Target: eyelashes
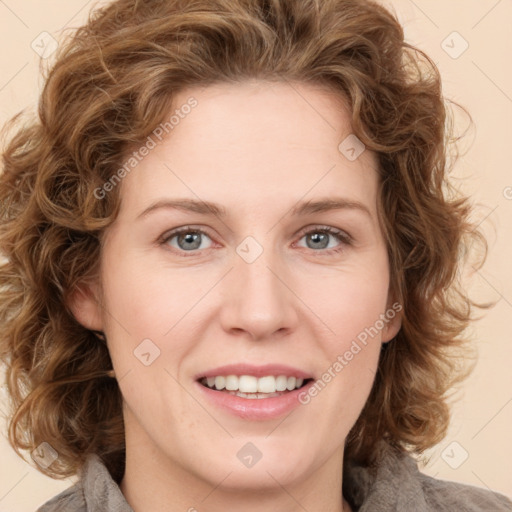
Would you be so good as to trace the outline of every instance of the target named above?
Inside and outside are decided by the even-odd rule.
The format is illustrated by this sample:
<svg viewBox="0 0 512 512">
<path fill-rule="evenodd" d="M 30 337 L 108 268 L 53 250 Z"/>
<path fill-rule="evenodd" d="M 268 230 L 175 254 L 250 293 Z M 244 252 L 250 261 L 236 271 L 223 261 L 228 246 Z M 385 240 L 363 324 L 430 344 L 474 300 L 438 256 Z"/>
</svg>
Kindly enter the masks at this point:
<svg viewBox="0 0 512 512">
<path fill-rule="evenodd" d="M 174 253 L 183 257 L 191 257 L 198 256 L 200 253 L 210 249 L 212 247 L 201 248 L 203 237 L 212 238 L 204 229 L 188 226 L 184 226 L 163 234 L 158 241 L 160 245 L 165 246 Z M 348 233 L 330 226 L 316 226 L 299 232 L 299 240 L 307 236 L 316 235 L 323 235 L 322 242 L 331 237 L 341 243 L 334 248 L 315 248 L 300 246 L 303 248 L 320 255 L 329 255 L 343 252 L 347 247 L 353 245 L 353 239 Z M 179 242 L 191 244 L 192 246 L 191 250 L 186 250 L 179 247 Z M 177 238 L 177 244 L 173 247 L 168 243 Z"/>
<path fill-rule="evenodd" d="M 351 246 L 353 241 L 352 237 L 345 232 L 330 226 L 321 226 L 317 227 L 314 227 L 300 233 L 299 238 L 300 239 L 310 235 L 316 234 L 320 234 L 329 236 L 337 240 L 341 244 L 335 248 L 321 248 L 318 250 L 306 247 L 314 252 L 320 252 L 327 255 L 335 253 L 339 253 L 345 250 L 346 246 Z"/>
</svg>

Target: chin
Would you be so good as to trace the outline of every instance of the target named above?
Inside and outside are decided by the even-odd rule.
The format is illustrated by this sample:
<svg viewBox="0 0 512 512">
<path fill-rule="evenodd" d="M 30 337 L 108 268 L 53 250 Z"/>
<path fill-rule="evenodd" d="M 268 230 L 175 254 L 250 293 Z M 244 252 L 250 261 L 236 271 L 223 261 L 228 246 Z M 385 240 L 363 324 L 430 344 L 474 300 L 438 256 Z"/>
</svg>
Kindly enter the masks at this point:
<svg viewBox="0 0 512 512">
<path fill-rule="evenodd" d="M 246 440 L 242 438 L 230 439 L 230 446 L 202 458 L 201 466 L 194 468 L 204 479 L 217 486 L 221 480 L 223 489 L 235 491 L 261 491 L 273 489 L 277 486 L 297 482 L 305 478 L 315 465 L 314 455 L 303 453 L 307 442 L 295 442 L 293 450 L 289 443 L 276 447 L 274 443 L 265 443 L 263 438 L 259 441 L 253 437 Z M 319 459 L 318 464 L 322 463 Z"/>
</svg>

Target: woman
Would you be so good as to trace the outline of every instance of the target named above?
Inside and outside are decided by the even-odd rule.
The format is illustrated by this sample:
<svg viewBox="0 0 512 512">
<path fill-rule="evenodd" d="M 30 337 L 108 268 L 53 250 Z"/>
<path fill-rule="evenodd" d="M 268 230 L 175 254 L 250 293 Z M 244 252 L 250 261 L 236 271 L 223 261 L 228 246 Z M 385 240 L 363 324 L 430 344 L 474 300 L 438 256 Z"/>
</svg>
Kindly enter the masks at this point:
<svg viewBox="0 0 512 512">
<path fill-rule="evenodd" d="M 450 417 L 444 393 L 469 372 L 460 370 L 460 358 L 468 351 L 462 335 L 475 306 L 456 281 L 463 251 L 484 238 L 468 219 L 471 209 L 466 198 L 450 196 L 446 181 L 445 112 L 438 72 L 428 57 L 404 43 L 401 26 L 384 8 L 364 0 L 196 0 L 118 0 L 99 11 L 60 50 L 41 97 L 39 119 L 13 136 L 4 153 L 0 189 L 2 219 L 0 245 L 5 260 L 0 270 L 2 349 L 13 410 L 8 434 L 15 450 L 29 449 L 42 472 L 55 478 L 79 473 L 80 482 L 44 504 L 39 511 L 277 510 L 342 511 L 512 510 L 512 502 L 501 494 L 421 475 L 412 456 L 442 440 Z"/>
</svg>

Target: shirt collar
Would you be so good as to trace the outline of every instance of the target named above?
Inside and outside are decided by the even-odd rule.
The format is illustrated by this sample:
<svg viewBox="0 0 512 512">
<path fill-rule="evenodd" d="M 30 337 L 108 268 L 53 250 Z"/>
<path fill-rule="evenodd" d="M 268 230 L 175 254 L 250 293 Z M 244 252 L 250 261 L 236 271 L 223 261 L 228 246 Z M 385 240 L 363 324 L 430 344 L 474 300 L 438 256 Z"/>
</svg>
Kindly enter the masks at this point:
<svg viewBox="0 0 512 512">
<path fill-rule="evenodd" d="M 89 454 L 83 467 L 81 480 L 83 488 L 87 512 L 134 512 L 126 500 L 119 487 L 98 455 L 94 454 Z"/>
<path fill-rule="evenodd" d="M 406 453 L 402 453 L 394 449 L 384 441 L 380 441 L 375 447 L 379 454 L 375 466 L 363 466 L 351 461 L 345 462 L 343 481 L 343 493 L 354 509 L 360 512 L 366 512 L 378 510 L 382 512 L 398 512 L 402 511 L 429 512 L 425 498 L 417 462 L 413 457 Z"/>
</svg>

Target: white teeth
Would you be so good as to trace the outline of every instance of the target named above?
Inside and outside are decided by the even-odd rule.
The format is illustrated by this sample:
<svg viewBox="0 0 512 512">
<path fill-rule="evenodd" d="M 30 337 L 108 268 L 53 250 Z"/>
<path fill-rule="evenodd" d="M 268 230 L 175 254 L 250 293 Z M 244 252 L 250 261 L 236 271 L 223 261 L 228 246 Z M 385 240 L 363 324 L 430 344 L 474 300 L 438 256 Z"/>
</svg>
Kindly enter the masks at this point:
<svg viewBox="0 0 512 512">
<path fill-rule="evenodd" d="M 238 390 L 244 393 L 254 393 L 258 391 L 258 380 L 255 376 L 244 375 L 239 377 L 238 382 Z"/>
<path fill-rule="evenodd" d="M 258 379 L 258 392 L 265 393 L 272 393 L 276 391 L 275 380 L 276 379 L 272 376 L 268 376 Z"/>
<path fill-rule="evenodd" d="M 232 375 L 228 375 L 225 380 L 226 382 L 226 390 L 228 390 L 235 391 L 239 389 L 239 380 L 237 376 Z"/>
<path fill-rule="evenodd" d="M 226 393 L 243 398 L 250 399 L 261 399 L 274 397 L 279 396 L 284 393 L 277 393 L 279 392 L 271 393 L 245 393 L 238 391 L 227 391 Z"/>
<path fill-rule="evenodd" d="M 278 376 L 276 380 L 276 391 L 282 391 L 286 390 L 287 386 L 287 380 L 288 380 L 286 376 Z"/>
<path fill-rule="evenodd" d="M 272 394 L 277 392 L 290 391 L 301 387 L 304 382 L 304 378 L 297 378 L 293 376 L 289 377 L 284 375 L 274 376 L 266 376 L 259 378 L 249 375 L 235 376 L 237 375 L 228 375 L 226 376 L 218 376 L 205 378 L 201 381 L 212 389 L 231 391 L 238 391 L 237 395 L 241 395 L 249 393 L 254 394 L 259 393 L 268 394 Z M 251 395 L 246 398 L 252 398 L 256 396 Z"/>
<path fill-rule="evenodd" d="M 226 380 L 224 376 L 218 376 L 214 378 L 215 389 L 220 390 L 224 389 L 224 388 L 226 384 Z M 207 382 L 210 387 L 213 387 L 211 386 L 210 386 L 209 382 Z"/>
</svg>

